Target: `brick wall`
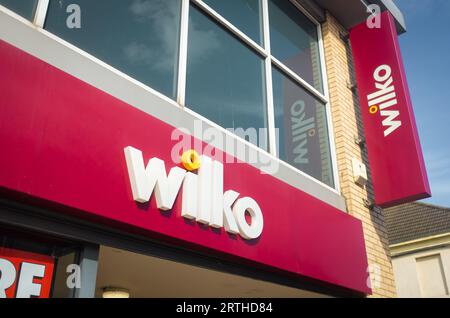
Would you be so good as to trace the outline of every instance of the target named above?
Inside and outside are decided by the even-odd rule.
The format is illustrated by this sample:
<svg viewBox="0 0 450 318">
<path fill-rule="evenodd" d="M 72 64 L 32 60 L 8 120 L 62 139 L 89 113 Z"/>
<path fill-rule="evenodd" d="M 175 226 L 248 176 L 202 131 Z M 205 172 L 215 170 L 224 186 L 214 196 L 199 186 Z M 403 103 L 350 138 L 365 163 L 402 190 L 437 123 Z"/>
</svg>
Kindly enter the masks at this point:
<svg viewBox="0 0 450 318">
<path fill-rule="evenodd" d="M 350 45 L 341 38 L 340 34 L 346 34 L 345 30 L 333 16 L 327 13 L 327 20 L 322 27 L 328 81 L 333 122 L 341 191 L 346 200 L 348 212 L 362 221 L 363 225 L 365 240 L 373 291 L 373 297 L 396 297 L 396 291 L 394 277 L 390 255 L 384 217 L 382 209 L 376 208 L 372 210 L 365 206 L 364 199 L 373 200 L 373 193 L 370 180 L 370 172 L 366 150 L 358 145 L 355 141 L 355 137 L 364 138 L 364 135 L 357 91 L 353 92 L 349 87 L 349 83 L 355 82 L 354 78 L 353 65 Z M 360 187 L 353 181 L 352 158 L 356 158 L 366 164 L 369 174 L 369 185 L 365 188 Z"/>
</svg>

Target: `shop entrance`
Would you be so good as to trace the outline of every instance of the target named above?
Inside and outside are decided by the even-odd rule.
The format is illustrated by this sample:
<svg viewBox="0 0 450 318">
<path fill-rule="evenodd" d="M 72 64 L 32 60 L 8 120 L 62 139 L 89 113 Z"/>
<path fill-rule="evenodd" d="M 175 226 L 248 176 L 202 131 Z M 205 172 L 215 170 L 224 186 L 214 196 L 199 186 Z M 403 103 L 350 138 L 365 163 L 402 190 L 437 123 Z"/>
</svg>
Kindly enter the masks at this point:
<svg viewBox="0 0 450 318">
<path fill-rule="evenodd" d="M 271 298 L 356 296 L 349 291 L 322 284 L 316 281 L 299 278 L 257 267 L 237 260 L 225 259 L 216 255 L 193 250 L 124 231 L 48 211 L 22 206 L 18 208 L 14 205 L 3 208 L 0 203 L 0 259 L 3 263 L 3 271 L 14 274 L 12 282 L 6 282 L 8 298 L 24 295 L 32 297 L 40 291 L 48 291 L 40 296 L 53 297 L 73 297 L 88 298 L 92 297 L 171 298 Z M 22 278 L 28 289 L 26 294 L 17 294 L 23 263 L 32 263 L 31 269 Z M 49 264 L 54 271 L 40 272 L 42 266 Z"/>
<path fill-rule="evenodd" d="M 285 286 L 266 281 L 255 279 L 232 273 L 215 270 L 145 255 L 138 254 L 104 246 L 100 247 L 96 289 L 96 297 L 111 296 L 124 297 L 128 296 L 140 298 L 155 297 L 196 298 L 194 297 L 206 298 L 211 297 L 215 298 L 240 297 L 250 298 L 295 297 L 325 297 L 325 294 Z"/>
</svg>

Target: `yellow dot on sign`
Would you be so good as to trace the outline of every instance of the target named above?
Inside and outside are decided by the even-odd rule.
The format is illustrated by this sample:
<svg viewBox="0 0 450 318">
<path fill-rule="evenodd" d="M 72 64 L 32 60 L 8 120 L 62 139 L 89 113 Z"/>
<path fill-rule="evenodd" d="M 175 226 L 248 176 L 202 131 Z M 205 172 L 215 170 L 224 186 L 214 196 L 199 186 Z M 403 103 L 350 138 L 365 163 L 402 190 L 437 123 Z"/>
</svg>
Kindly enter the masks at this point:
<svg viewBox="0 0 450 318">
<path fill-rule="evenodd" d="M 378 111 L 378 106 L 374 105 L 369 108 L 369 112 L 372 114 L 376 114 Z"/>
<path fill-rule="evenodd" d="M 183 165 L 186 170 L 191 171 L 197 170 L 199 169 L 201 165 L 201 161 L 200 157 L 196 151 L 194 150 L 188 150 L 182 154 L 181 161 Z"/>
<path fill-rule="evenodd" d="M 308 131 L 308 135 L 311 137 L 314 137 L 316 134 L 316 130 L 314 129 L 312 129 Z"/>
</svg>

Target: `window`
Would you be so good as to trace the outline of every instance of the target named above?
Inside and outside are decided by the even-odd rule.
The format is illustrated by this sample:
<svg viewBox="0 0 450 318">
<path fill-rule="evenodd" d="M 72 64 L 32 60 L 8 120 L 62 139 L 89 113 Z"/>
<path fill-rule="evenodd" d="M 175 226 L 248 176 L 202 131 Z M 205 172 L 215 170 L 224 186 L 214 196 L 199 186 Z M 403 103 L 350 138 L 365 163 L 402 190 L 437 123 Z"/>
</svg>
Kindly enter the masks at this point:
<svg viewBox="0 0 450 318">
<path fill-rule="evenodd" d="M 441 253 L 436 255 L 432 255 L 419 258 L 416 259 L 417 270 L 418 280 L 422 297 L 444 297 L 449 295 L 448 288 L 446 281 L 445 273 L 444 268 L 442 262 Z"/>
<path fill-rule="evenodd" d="M 218 0 L 204 0 L 205 3 L 224 17 L 253 40 L 259 44 L 263 45 L 262 20 L 260 0 L 234 0 L 230 1 Z"/>
<path fill-rule="evenodd" d="M 226 128 L 241 128 L 245 130 L 254 128 L 257 133 L 263 128 L 267 128 L 264 73 L 264 60 L 249 48 L 201 12 L 195 7 L 190 8 L 188 58 L 186 88 L 186 105 L 193 110 L 209 119 Z M 250 140 L 260 145 L 266 145 L 266 140 Z"/>
<path fill-rule="evenodd" d="M 37 3 L 38 0 L 0 0 L 0 4 L 22 16 L 29 20 L 33 20 L 33 18 Z"/>
<path fill-rule="evenodd" d="M 118 0 L 51 0 L 45 25 L 46 29 L 136 79 L 170 97 L 176 98 L 176 77 L 178 61 L 178 49 L 181 0 L 134 0 L 130 1 Z M 71 3 L 79 6 L 80 10 L 81 23 L 80 28 L 68 28 L 67 21 L 70 17 L 66 10 Z"/>
<path fill-rule="evenodd" d="M 335 187 L 336 176 L 329 130 L 329 104 L 324 77 L 320 25 L 311 19 L 295 1 L 283 0 L 110 0 L 50 0 L 45 28 L 123 72 L 175 100 L 187 108 L 227 129 L 233 129 L 238 136 L 249 136 L 248 131 L 256 132 L 258 140 L 248 140 L 300 170 L 331 187 Z M 69 4 L 79 5 L 81 12 L 81 28 L 69 28 L 66 22 L 68 18 L 67 8 Z"/>
<path fill-rule="evenodd" d="M 319 101 L 276 68 L 273 68 L 273 90 L 275 121 L 275 125 L 279 132 L 278 141 L 278 150 L 280 159 L 284 160 L 299 169 L 333 187 L 334 185 L 328 133 L 326 110 L 326 105 Z"/>
<path fill-rule="evenodd" d="M 318 31 L 316 25 L 305 16 L 298 11 L 293 4 L 288 1 L 273 0 L 269 0 L 270 33 L 272 54 L 282 63 L 287 66 L 298 75 L 318 90 L 323 92 L 320 64 L 318 38 Z"/>
</svg>

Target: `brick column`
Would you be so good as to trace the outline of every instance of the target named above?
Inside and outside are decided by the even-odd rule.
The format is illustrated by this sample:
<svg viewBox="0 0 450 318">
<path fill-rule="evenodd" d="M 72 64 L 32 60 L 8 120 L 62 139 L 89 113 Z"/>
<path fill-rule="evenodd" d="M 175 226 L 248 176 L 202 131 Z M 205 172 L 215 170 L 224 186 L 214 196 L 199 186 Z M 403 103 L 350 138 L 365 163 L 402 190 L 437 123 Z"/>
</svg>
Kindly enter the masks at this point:
<svg viewBox="0 0 450 318">
<path fill-rule="evenodd" d="M 367 151 L 355 142 L 355 138 L 364 138 L 364 134 L 357 91 L 353 92 L 348 84 L 355 83 L 352 58 L 350 45 L 341 39 L 340 34 L 346 34 L 347 32 L 334 17 L 327 13 L 327 20 L 322 27 L 326 67 L 327 71 L 333 124 L 334 128 L 339 176 L 342 194 L 346 200 L 348 213 L 360 219 L 363 223 L 364 234 L 374 297 L 396 297 L 396 290 L 383 211 L 379 208 L 369 209 L 365 204 L 365 200 L 373 200 L 373 195 Z M 369 174 L 369 185 L 365 188 L 358 186 L 353 179 L 352 158 L 356 158 L 366 164 Z"/>
</svg>

